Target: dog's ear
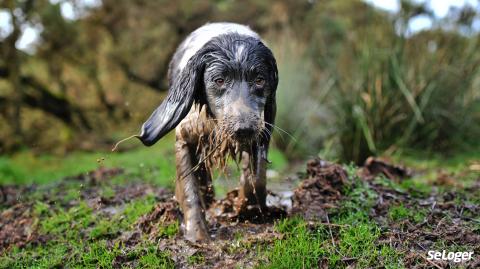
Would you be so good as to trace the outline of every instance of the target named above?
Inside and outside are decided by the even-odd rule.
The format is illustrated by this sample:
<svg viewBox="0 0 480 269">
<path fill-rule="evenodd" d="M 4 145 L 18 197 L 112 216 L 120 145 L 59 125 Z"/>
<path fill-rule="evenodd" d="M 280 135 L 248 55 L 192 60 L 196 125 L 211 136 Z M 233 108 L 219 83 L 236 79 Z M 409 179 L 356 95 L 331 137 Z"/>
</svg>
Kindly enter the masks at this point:
<svg viewBox="0 0 480 269">
<path fill-rule="evenodd" d="M 265 122 L 270 123 L 265 127 L 268 131 L 266 136 L 264 136 L 262 140 L 262 144 L 264 144 L 265 148 L 268 148 L 269 143 L 271 139 L 270 135 L 267 135 L 273 133 L 273 126 L 275 121 L 276 109 L 276 104 L 275 95 L 271 95 L 273 96 L 268 100 L 267 101 L 264 112 L 264 118 Z"/>
<path fill-rule="evenodd" d="M 270 123 L 266 127 L 268 131 L 266 136 L 262 136 L 262 140 L 261 140 L 263 148 L 267 151 L 269 143 L 271 139 L 270 135 L 268 135 L 273 133 L 273 126 L 275 121 L 276 111 L 276 98 L 275 96 L 278 83 L 278 72 L 275 60 L 272 54 L 272 59 L 271 63 L 270 63 L 273 69 L 272 72 L 272 91 L 270 96 L 267 100 L 266 105 L 264 111 L 264 118 L 265 122 Z M 265 154 L 266 156 L 266 151 Z"/>
<path fill-rule="evenodd" d="M 154 144 L 166 134 L 178 125 L 183 118 L 188 114 L 195 99 L 203 89 L 203 75 L 205 67 L 204 59 L 205 51 L 199 51 L 190 59 L 179 75 L 173 78 L 168 94 L 161 104 L 151 115 L 146 122 L 142 125 L 141 134 L 137 136 L 145 146 L 150 146 Z"/>
</svg>

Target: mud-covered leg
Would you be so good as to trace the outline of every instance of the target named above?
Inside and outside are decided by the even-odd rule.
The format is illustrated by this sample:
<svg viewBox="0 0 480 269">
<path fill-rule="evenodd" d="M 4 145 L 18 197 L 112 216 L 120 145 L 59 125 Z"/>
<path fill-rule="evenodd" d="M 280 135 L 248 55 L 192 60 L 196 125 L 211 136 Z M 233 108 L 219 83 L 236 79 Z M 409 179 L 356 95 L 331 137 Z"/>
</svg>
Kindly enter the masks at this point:
<svg viewBox="0 0 480 269">
<path fill-rule="evenodd" d="M 237 209 L 240 211 L 244 210 L 248 205 L 258 205 L 261 209 L 266 208 L 266 198 L 267 194 L 266 189 L 266 162 L 258 153 L 251 159 L 249 153 L 245 152 L 242 152 L 242 156 L 241 165 L 242 173 L 240 179 L 240 186 Z"/>
<path fill-rule="evenodd" d="M 184 234 L 186 239 L 192 241 L 200 241 L 209 239 L 208 229 L 205 219 L 205 213 L 202 207 L 202 200 L 200 196 L 199 183 L 195 173 L 190 173 L 194 165 L 193 161 L 194 159 L 188 144 L 177 136 L 176 147 L 176 164 L 177 174 L 175 196 L 181 207 L 184 217 Z"/>
<path fill-rule="evenodd" d="M 202 204 L 203 208 L 208 209 L 213 202 L 214 202 L 215 196 L 214 188 L 210 172 L 207 169 L 204 163 L 202 163 L 201 165 L 200 163 L 198 170 L 194 173 L 197 180 L 199 184 L 199 190 Z M 197 157 L 195 161 L 197 161 L 194 163 L 198 163 L 198 161 L 199 157 Z"/>
</svg>

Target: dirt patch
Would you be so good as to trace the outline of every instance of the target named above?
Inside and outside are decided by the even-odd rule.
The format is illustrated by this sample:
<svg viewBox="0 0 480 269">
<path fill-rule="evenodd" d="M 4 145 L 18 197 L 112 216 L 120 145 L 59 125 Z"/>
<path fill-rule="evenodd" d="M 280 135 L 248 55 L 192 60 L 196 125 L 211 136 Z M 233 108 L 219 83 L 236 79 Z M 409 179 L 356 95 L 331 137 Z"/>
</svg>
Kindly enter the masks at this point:
<svg viewBox="0 0 480 269">
<path fill-rule="evenodd" d="M 152 196 L 159 201 L 164 201 L 172 197 L 172 192 L 166 189 L 142 183 L 132 183 L 125 185 L 112 187 L 115 195 L 111 197 L 102 196 L 102 193 L 100 189 L 95 187 L 91 187 L 84 189 L 81 193 L 82 199 L 86 201 L 88 205 L 97 211 L 111 215 L 119 212 L 122 206 L 136 199 L 148 196 Z M 78 201 L 74 201 L 69 204 L 74 205 L 78 203 Z"/>
<path fill-rule="evenodd" d="M 269 192 L 267 200 L 277 202 L 270 202 L 270 206 L 262 211 L 255 206 L 249 207 L 247 211 L 239 213 L 234 209 L 238 195 L 238 190 L 233 190 L 228 193 L 225 198 L 215 201 L 207 212 L 207 219 L 209 224 L 212 240 L 206 243 L 196 244 L 184 240 L 180 232 L 173 238 L 163 238 L 155 237 L 158 233 L 158 223 L 170 223 L 176 217 L 181 220 L 181 215 L 175 202 L 169 201 L 157 205 L 153 211 L 141 218 L 138 224 L 142 235 L 133 233 L 129 239 L 139 238 L 146 234 L 151 239 L 158 240 L 160 249 L 169 251 L 172 255 L 176 266 L 180 268 L 193 267 L 189 262 L 189 257 L 197 255 L 203 257 L 201 264 L 194 265 L 204 268 L 253 267 L 258 259 L 257 254 L 254 250 L 256 245 L 266 245 L 283 237 L 274 230 L 274 222 L 289 215 L 301 215 L 306 218 L 323 219 L 326 208 L 334 208 L 342 196 L 342 191 L 348 180 L 347 174 L 341 166 L 316 159 L 307 163 L 307 177 L 298 188 L 293 191 L 293 195 L 285 197 L 279 194 Z"/>
<path fill-rule="evenodd" d="M 293 206 L 291 214 L 295 214 L 300 215 L 309 220 L 325 220 L 326 216 L 326 209 L 337 208 L 337 202 L 342 198 L 342 192 L 348 181 L 348 177 L 346 172 L 340 165 L 331 163 L 318 159 L 308 161 L 307 166 L 307 174 L 308 178 L 301 182 L 300 186 L 294 191 L 293 200 Z"/>
<path fill-rule="evenodd" d="M 360 176 L 365 179 L 370 180 L 381 174 L 389 179 L 397 181 L 406 178 L 410 177 L 414 174 L 412 170 L 404 166 L 394 165 L 389 161 L 384 159 L 369 157 L 365 162 L 364 166 L 361 170 Z"/>
<path fill-rule="evenodd" d="M 394 247 L 401 252 L 405 253 L 404 264 L 406 268 L 455 268 L 459 266 L 451 261 L 431 261 L 427 259 L 428 251 L 452 251 L 461 246 L 467 251 L 480 252 L 480 234 L 478 228 L 478 216 L 480 216 L 480 205 L 471 203 L 471 198 L 480 193 L 476 190 L 462 192 L 454 191 L 438 192 L 434 187 L 431 193 L 411 195 L 411 193 L 389 187 L 369 180 L 368 188 L 376 193 L 377 197 L 374 205 L 369 215 L 380 226 L 383 231 L 378 243 L 387 244 Z M 480 264 L 480 258 L 477 254 L 474 259 L 460 264 L 466 268 L 478 268 Z M 393 209 L 399 209 L 396 213 Z"/>
<path fill-rule="evenodd" d="M 167 201 L 158 203 L 151 212 L 141 217 L 137 222 L 134 229 L 122 234 L 119 239 L 127 249 L 125 253 L 136 248 L 138 244 L 141 244 L 142 238 L 147 238 L 151 242 L 157 242 L 158 250 L 170 253 L 175 266 L 179 268 L 189 268 L 193 267 L 210 268 L 251 267 L 255 266 L 255 252 L 248 247 L 258 244 L 268 244 L 281 236 L 273 230 L 273 222 L 259 223 L 253 223 L 247 220 L 240 220 L 239 216 L 228 218 L 221 214 L 217 216 L 208 214 L 208 219 L 211 238 L 210 242 L 193 243 L 184 239 L 180 228 L 174 235 L 169 235 L 164 232 L 165 227 L 181 223 L 182 215 L 176 202 L 172 200 Z M 114 267 L 128 266 L 137 267 L 136 261 L 129 258 L 127 254 L 115 258 Z M 221 207 L 225 202 L 217 201 L 217 205 Z M 211 209 L 216 208 L 214 203 Z"/>
<path fill-rule="evenodd" d="M 4 186 L 0 186 L 0 208 L 2 207 L 6 207 L 11 206 L 17 204 L 21 199 L 22 201 L 22 197 L 36 189 L 36 185 L 26 186 L 21 186 L 8 185 Z"/>
<path fill-rule="evenodd" d="M 152 212 L 148 214 L 143 216 L 138 220 L 137 224 L 140 229 L 143 233 L 149 234 L 155 238 L 158 226 L 159 225 L 169 225 L 177 221 L 181 221 L 182 215 L 177 202 L 173 200 L 168 200 L 168 201 L 156 204 L 156 205 Z"/>
<path fill-rule="evenodd" d="M 236 207 L 239 192 L 237 188 L 229 192 L 228 192 L 225 198 L 215 201 L 209 209 L 207 216 L 212 223 L 227 222 L 246 222 L 259 224 L 266 223 L 271 223 L 276 220 L 287 216 L 287 208 L 281 205 L 272 205 L 262 209 L 254 205 L 248 206 L 241 212 L 237 212 Z M 275 196 L 276 194 L 270 192 L 269 196 Z"/>
<path fill-rule="evenodd" d="M 20 203 L 4 211 L 0 215 L 0 254 L 9 249 L 15 246 L 22 247 L 29 243 L 38 243 L 45 242 L 46 238 L 45 236 L 40 236 L 37 231 L 37 226 L 38 220 L 32 216 L 32 207 L 30 204 Z"/>
<path fill-rule="evenodd" d="M 67 177 L 63 180 L 74 180 L 83 181 L 90 184 L 96 184 L 100 182 L 105 181 L 112 178 L 113 177 L 124 173 L 124 170 L 120 168 L 107 168 L 102 166 L 97 169 L 84 173 L 69 177 Z M 103 160 L 98 160 L 96 161 L 100 162 Z"/>
</svg>

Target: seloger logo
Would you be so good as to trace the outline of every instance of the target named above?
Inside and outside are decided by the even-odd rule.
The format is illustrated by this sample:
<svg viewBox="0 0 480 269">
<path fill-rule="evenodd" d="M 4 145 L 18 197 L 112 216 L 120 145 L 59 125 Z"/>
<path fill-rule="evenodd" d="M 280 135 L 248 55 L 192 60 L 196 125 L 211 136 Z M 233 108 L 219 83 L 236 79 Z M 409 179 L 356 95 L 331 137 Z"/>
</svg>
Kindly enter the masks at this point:
<svg viewBox="0 0 480 269">
<path fill-rule="evenodd" d="M 471 260 L 474 253 L 475 252 L 448 252 L 444 250 L 441 252 L 431 250 L 433 251 L 428 251 L 428 255 L 427 259 L 430 260 L 441 260 L 452 261 L 457 263 L 459 262 Z"/>
</svg>

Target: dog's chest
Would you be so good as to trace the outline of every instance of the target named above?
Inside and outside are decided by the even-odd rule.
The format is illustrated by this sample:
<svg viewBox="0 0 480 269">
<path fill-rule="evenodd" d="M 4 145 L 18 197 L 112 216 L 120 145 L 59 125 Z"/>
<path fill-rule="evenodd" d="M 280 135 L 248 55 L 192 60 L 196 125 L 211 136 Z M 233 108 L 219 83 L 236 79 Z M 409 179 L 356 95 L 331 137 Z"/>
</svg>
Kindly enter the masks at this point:
<svg viewBox="0 0 480 269">
<path fill-rule="evenodd" d="M 224 133 L 221 129 L 221 125 L 218 124 L 216 119 L 213 119 L 208 116 L 205 106 L 201 107 L 194 105 L 190 111 L 177 127 L 176 131 L 177 139 L 183 141 L 193 147 L 192 150 L 194 150 L 196 155 L 203 161 L 209 170 L 213 167 L 224 168 L 228 157 L 232 157 L 233 161 L 237 159 L 237 144 Z"/>
</svg>

